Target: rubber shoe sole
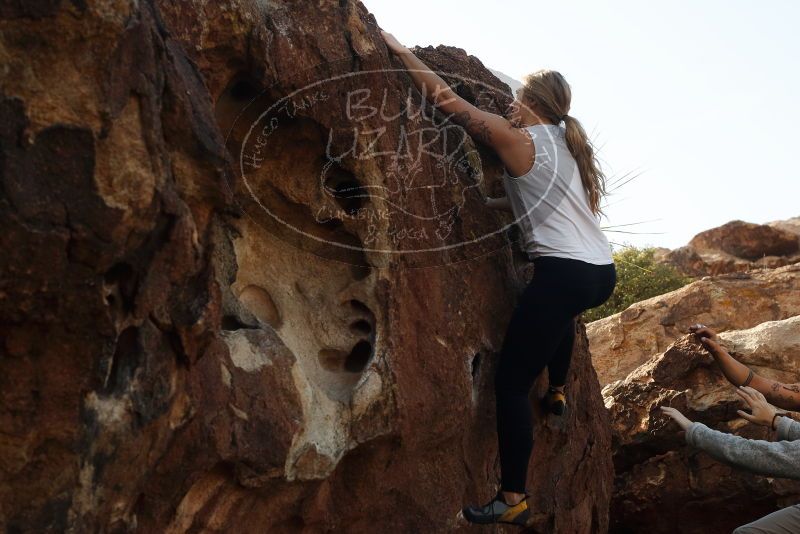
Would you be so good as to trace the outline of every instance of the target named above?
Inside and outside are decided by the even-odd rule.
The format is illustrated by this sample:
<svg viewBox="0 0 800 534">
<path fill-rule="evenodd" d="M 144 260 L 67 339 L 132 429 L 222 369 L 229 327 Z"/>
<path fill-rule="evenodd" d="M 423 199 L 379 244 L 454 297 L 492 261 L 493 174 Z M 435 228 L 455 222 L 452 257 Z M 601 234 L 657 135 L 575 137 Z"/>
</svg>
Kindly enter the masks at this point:
<svg viewBox="0 0 800 534">
<path fill-rule="evenodd" d="M 530 513 L 527 504 L 527 497 L 514 506 L 509 506 L 496 498 L 491 501 L 482 507 L 464 507 L 459 513 L 457 517 L 473 524 L 488 524 L 499 523 L 523 526 L 527 523 Z"/>
</svg>

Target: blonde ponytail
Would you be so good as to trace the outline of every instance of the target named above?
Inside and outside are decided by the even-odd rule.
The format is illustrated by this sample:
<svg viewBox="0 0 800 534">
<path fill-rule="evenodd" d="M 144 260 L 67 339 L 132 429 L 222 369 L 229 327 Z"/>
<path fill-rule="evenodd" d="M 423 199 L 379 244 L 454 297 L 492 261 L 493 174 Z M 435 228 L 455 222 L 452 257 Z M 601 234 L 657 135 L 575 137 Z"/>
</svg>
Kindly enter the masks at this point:
<svg viewBox="0 0 800 534">
<path fill-rule="evenodd" d="M 525 76 L 522 96 L 531 103 L 533 109 L 555 124 L 564 121 L 566 129 L 565 139 L 569 150 L 578 166 L 583 186 L 587 194 L 591 211 L 596 215 L 603 214 L 600 204 L 602 197 L 606 194 L 605 185 L 605 176 L 601 169 L 594 147 L 581 124 L 577 119 L 568 115 L 571 102 L 571 88 L 562 75 L 556 71 L 548 70 L 540 70 Z"/>
<path fill-rule="evenodd" d="M 596 215 L 603 213 L 600 204 L 602 197 L 606 194 L 605 187 L 605 177 L 597 159 L 595 150 L 584 129 L 578 120 L 566 114 L 564 118 L 566 129 L 565 139 L 570 152 L 576 161 L 579 169 L 583 186 L 587 194 L 591 211 Z"/>
</svg>

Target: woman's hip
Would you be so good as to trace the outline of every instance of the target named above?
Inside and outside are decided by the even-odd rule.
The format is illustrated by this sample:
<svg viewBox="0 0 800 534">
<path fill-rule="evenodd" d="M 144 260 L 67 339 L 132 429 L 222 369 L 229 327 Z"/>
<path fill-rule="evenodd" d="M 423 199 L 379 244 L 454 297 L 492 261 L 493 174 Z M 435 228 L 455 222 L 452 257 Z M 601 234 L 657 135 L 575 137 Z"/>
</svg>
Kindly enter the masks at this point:
<svg viewBox="0 0 800 534">
<path fill-rule="evenodd" d="M 600 305 L 610 297 L 616 285 L 617 278 L 615 264 L 592 264 L 580 260 L 551 256 L 539 256 L 534 261 L 534 274 L 527 292 L 533 296 L 537 293 L 548 292 L 551 296 L 555 294 L 566 301 L 571 301 L 573 308 L 577 309 L 576 313 Z"/>
<path fill-rule="evenodd" d="M 616 281 L 616 269 L 614 263 L 604 264 L 594 264 L 575 259 L 555 256 L 540 256 L 533 259 L 534 269 L 534 278 L 538 275 L 544 277 L 563 281 L 567 283 L 585 285 L 614 285 Z"/>
</svg>

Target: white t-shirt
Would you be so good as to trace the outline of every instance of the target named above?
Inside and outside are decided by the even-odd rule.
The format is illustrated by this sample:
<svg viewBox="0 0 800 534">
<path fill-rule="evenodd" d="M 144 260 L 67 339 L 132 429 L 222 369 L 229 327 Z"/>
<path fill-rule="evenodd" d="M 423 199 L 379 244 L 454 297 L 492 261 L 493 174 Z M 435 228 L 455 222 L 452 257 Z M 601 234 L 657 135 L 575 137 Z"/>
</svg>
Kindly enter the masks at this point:
<svg viewBox="0 0 800 534">
<path fill-rule="evenodd" d="M 564 127 L 556 125 L 539 124 L 526 127 L 533 140 L 536 152 L 534 165 L 527 173 L 519 177 L 511 177 L 504 169 L 503 184 L 516 221 L 520 228 L 524 247 L 530 258 L 541 256 L 556 256 L 575 259 L 595 264 L 605 264 L 614 263 L 609 242 L 599 226 L 600 218 L 591 212 L 587 195 L 581 181 L 579 169 L 566 144 Z"/>
</svg>

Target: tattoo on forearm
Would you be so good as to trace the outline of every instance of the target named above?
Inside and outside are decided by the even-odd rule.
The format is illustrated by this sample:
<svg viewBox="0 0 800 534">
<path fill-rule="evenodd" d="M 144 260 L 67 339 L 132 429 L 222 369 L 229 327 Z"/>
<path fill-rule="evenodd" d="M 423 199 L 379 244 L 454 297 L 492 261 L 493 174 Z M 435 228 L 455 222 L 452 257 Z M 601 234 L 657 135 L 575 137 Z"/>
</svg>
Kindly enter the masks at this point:
<svg viewBox="0 0 800 534">
<path fill-rule="evenodd" d="M 777 395 L 783 398 L 779 393 L 779 390 L 784 390 L 789 391 L 795 393 L 800 393 L 800 384 L 785 384 L 778 382 L 771 382 L 770 389 L 774 392 L 779 394 Z"/>
<path fill-rule="evenodd" d="M 798 394 L 800 394 L 800 384 L 786 384 L 775 381 L 770 381 L 769 388 L 768 401 L 783 408 L 795 409 L 800 407 L 800 398 L 798 398 Z"/>
<path fill-rule="evenodd" d="M 484 121 L 472 118 L 468 112 L 464 111 L 464 112 L 455 113 L 452 115 L 453 121 L 466 129 L 469 134 L 478 140 L 486 144 L 489 144 L 491 140 L 491 133 L 489 127 Z"/>
</svg>

